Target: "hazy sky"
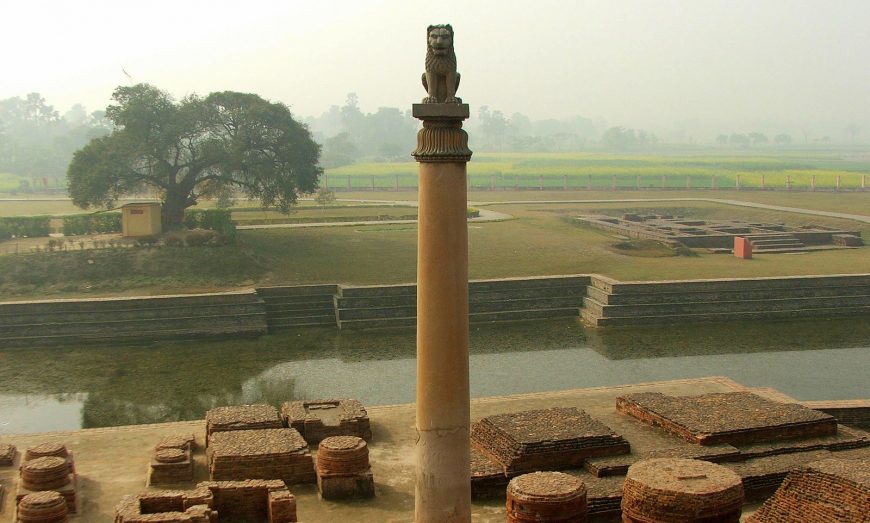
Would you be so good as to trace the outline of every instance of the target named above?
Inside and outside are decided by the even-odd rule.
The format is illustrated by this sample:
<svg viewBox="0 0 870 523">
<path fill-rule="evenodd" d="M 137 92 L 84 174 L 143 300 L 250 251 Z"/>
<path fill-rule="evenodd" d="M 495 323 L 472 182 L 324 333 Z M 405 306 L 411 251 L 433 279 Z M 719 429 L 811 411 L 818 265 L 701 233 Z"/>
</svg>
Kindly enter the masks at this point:
<svg viewBox="0 0 870 523">
<path fill-rule="evenodd" d="M 135 82 L 149 82 L 178 96 L 222 90 L 250 91 L 286 103 L 300 116 L 316 115 L 343 101 L 348 92 L 357 92 L 364 112 L 381 106 L 408 107 L 424 95 L 420 80 L 425 52 L 425 29 L 428 23 L 453 23 L 462 84 L 459 93 L 474 111 L 482 105 L 539 118 L 581 115 L 627 126 L 666 126 L 688 121 L 721 122 L 747 127 L 761 123 L 802 125 L 806 122 L 823 122 L 841 127 L 853 121 L 870 133 L 870 0 L 734 0 L 458 1 L 450 0 L 294 1 L 222 0 L 76 1 L 0 0 L 0 99 L 38 91 L 61 111 L 79 101 L 92 110 L 105 107 L 114 86 L 131 82 L 121 70 L 126 70 Z"/>
</svg>

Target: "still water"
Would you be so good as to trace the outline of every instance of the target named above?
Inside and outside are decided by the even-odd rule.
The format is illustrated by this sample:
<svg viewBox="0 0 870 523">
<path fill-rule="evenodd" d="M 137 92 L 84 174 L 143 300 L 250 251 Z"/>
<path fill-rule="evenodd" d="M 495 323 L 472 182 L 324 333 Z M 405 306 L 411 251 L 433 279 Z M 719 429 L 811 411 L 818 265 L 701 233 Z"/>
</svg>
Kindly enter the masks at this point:
<svg viewBox="0 0 870 523">
<path fill-rule="evenodd" d="M 266 402 L 277 405 L 286 400 L 353 396 L 368 405 L 403 403 L 414 401 L 415 359 L 414 328 L 356 332 L 331 329 L 302 329 L 252 340 L 169 342 L 135 346 L 109 346 L 0 350 L 0 433 L 34 432 L 195 419 L 217 405 Z M 701 326 L 585 329 L 575 319 L 472 326 L 470 364 L 474 397 L 721 375 L 750 386 L 772 386 L 800 400 L 870 398 L 870 324 L 865 317 L 846 320 L 726 324 Z"/>
</svg>

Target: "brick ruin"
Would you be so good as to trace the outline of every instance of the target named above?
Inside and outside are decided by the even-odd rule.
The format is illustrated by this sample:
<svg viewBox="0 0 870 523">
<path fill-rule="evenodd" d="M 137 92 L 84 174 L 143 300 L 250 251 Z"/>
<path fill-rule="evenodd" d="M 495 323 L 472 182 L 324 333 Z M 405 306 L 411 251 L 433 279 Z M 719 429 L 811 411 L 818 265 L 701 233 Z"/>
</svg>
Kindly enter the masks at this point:
<svg viewBox="0 0 870 523">
<path fill-rule="evenodd" d="M 55 491 L 43 491 L 29 494 L 23 497 L 20 501 L 17 508 L 17 521 L 20 523 L 65 523 L 69 521 L 69 514 L 67 502 L 61 494 Z"/>
<path fill-rule="evenodd" d="M 333 436 L 350 435 L 359 437 L 367 441 L 371 441 L 372 436 L 368 414 L 361 402 L 354 399 L 326 399 L 315 401 L 296 401 L 283 403 L 281 409 L 281 417 L 285 426 L 296 429 L 311 444 L 315 444 L 327 437 Z"/>
<path fill-rule="evenodd" d="M 0 443 L 0 466 L 13 466 L 15 458 L 17 454 L 17 448 L 13 445 L 4 443 Z"/>
<path fill-rule="evenodd" d="M 194 491 L 153 491 L 134 496 L 125 496 L 115 509 L 114 523 L 214 523 L 218 521 L 266 521 L 270 523 L 289 523 L 297 521 L 295 498 L 281 480 L 247 480 L 243 481 L 211 481 L 199 483 Z"/>
<path fill-rule="evenodd" d="M 619 517 L 625 476 L 631 466 L 644 460 L 668 458 L 691 459 L 720 464 L 733 472 L 740 480 L 746 500 L 761 500 L 771 496 L 791 471 L 811 461 L 834 457 L 845 459 L 870 459 L 870 434 L 860 429 L 831 423 L 826 414 L 806 409 L 798 404 L 773 402 L 759 396 L 744 392 L 736 395 L 710 395 L 678 397 L 652 396 L 655 402 L 640 402 L 648 406 L 668 405 L 671 409 L 651 409 L 658 414 L 652 418 L 646 413 L 640 417 L 620 409 L 627 419 L 648 425 L 672 442 L 668 447 L 651 448 L 608 456 L 592 456 L 582 459 L 581 465 L 572 464 L 568 453 L 558 464 L 559 469 L 579 478 L 585 484 L 587 492 L 587 512 L 589 521 L 606 521 Z M 475 442 L 471 454 L 471 484 L 473 499 L 501 498 L 513 474 L 507 473 L 502 463 Z M 541 428 L 532 423 L 527 424 L 529 434 L 556 429 L 549 419 Z M 642 395 L 630 395 L 635 400 L 651 397 Z M 618 399 L 619 405 L 631 404 L 623 398 Z M 715 442 L 726 436 L 729 442 Z M 685 407 L 694 401 L 695 407 Z"/>
<path fill-rule="evenodd" d="M 16 504 L 19 505 L 25 497 L 31 494 L 47 491 L 54 491 L 64 498 L 69 514 L 77 514 L 77 479 L 73 456 L 62 443 L 44 443 L 27 449 L 20 470 L 20 478 L 16 495 Z"/>
<path fill-rule="evenodd" d="M 605 425 L 577 408 L 557 408 L 534 410 L 486 417 L 472 424 L 471 441 L 475 448 L 502 466 L 504 473 L 509 476 L 524 472 L 564 469 L 582 465 L 583 460 L 588 457 L 623 454 L 631 451 L 628 442 Z"/>
<path fill-rule="evenodd" d="M 513 478 L 507 486 L 506 501 L 507 523 L 556 522 L 586 521 L 587 509 L 586 488 L 581 480 L 573 476 L 559 472 L 534 472 Z"/>
<path fill-rule="evenodd" d="M 747 521 L 751 523 L 801 523 L 807 521 L 822 523 L 831 523 L 845 521 L 867 521 L 870 504 L 870 460 L 856 460 L 826 459 L 820 461 L 812 462 L 802 467 L 791 471 L 773 497 L 767 500 Z"/>
<path fill-rule="evenodd" d="M 859 231 L 847 231 L 819 225 L 789 226 L 785 225 L 731 220 L 713 220 L 691 219 L 677 216 L 656 214 L 643 215 L 628 213 L 618 217 L 599 215 L 588 215 L 575 217 L 577 222 L 631 238 L 653 240 L 676 246 L 680 245 L 692 248 L 706 248 L 716 252 L 732 252 L 735 237 L 747 238 L 754 252 L 796 252 L 824 248 L 850 248 L 864 245 Z"/>
<path fill-rule="evenodd" d="M 638 462 L 629 468 L 623 487 L 623 493 L 621 506 L 623 523 L 673 522 L 678 521 L 688 523 L 738 523 L 741 517 L 744 494 L 740 476 L 720 465 L 698 460 L 675 458 L 655 458 Z"/>
<path fill-rule="evenodd" d="M 148 485 L 167 484 L 178 483 L 193 480 L 194 468 L 193 452 L 195 445 L 195 439 L 193 435 L 185 435 L 181 436 L 167 436 L 157 444 L 152 455 L 149 468 Z"/>
<path fill-rule="evenodd" d="M 675 397 L 659 393 L 640 393 L 617 397 L 616 409 L 649 425 L 661 428 L 690 442 L 702 445 L 750 443 L 783 439 L 834 435 L 837 431 L 837 422 L 834 417 L 805 407 L 796 403 L 782 403 L 769 400 L 748 392 L 733 392 Z"/>
<path fill-rule="evenodd" d="M 275 407 L 269 405 L 257 404 L 253 405 L 224 406 L 211 409 L 206 413 L 206 446 L 210 446 L 212 435 L 216 432 L 263 429 L 279 429 L 285 427 Z"/>
<path fill-rule="evenodd" d="M 280 479 L 288 484 L 315 483 L 316 479 L 313 460 L 308 448 L 308 444 L 296 430 L 291 428 L 270 428 L 255 430 L 235 430 L 212 433 L 207 453 L 209 477 L 213 480 Z"/>
<path fill-rule="evenodd" d="M 365 498 L 374 496 L 374 483 L 369 461 L 368 447 L 364 439 L 354 436 L 332 436 L 324 439 L 319 443 L 316 465 L 316 470 L 318 490 L 323 499 Z"/>
</svg>

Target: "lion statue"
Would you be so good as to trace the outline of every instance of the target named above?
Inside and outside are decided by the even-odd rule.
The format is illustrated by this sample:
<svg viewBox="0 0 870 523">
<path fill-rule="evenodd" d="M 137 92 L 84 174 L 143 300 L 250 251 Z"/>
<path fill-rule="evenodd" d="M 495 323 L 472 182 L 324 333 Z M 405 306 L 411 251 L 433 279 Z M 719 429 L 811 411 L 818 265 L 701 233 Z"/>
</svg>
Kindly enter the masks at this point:
<svg viewBox="0 0 870 523">
<path fill-rule="evenodd" d="M 459 85 L 460 75 L 457 71 L 457 63 L 453 41 L 454 33 L 451 24 L 444 25 L 430 25 L 427 29 L 427 53 L 425 63 L 425 72 L 422 76 L 422 83 L 428 94 L 421 102 L 425 103 L 461 103 L 461 99 L 457 98 L 455 95 Z"/>
</svg>

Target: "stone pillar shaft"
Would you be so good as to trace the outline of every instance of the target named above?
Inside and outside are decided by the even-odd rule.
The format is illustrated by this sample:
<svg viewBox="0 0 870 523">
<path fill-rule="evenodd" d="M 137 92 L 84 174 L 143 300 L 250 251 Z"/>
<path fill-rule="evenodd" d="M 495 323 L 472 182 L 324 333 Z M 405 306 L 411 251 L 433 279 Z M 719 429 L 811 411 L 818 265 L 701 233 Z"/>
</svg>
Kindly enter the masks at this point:
<svg viewBox="0 0 870 523">
<path fill-rule="evenodd" d="M 466 164 L 472 152 L 467 149 L 467 134 L 461 128 L 461 122 L 468 114 L 468 106 L 457 104 L 422 104 L 414 106 L 414 115 L 424 121 L 424 127 L 418 134 L 418 145 L 414 155 L 419 163 L 417 295 L 417 347 L 415 519 L 417 523 L 471 522 L 469 433 L 470 423 L 468 295 L 467 184 Z"/>
</svg>

